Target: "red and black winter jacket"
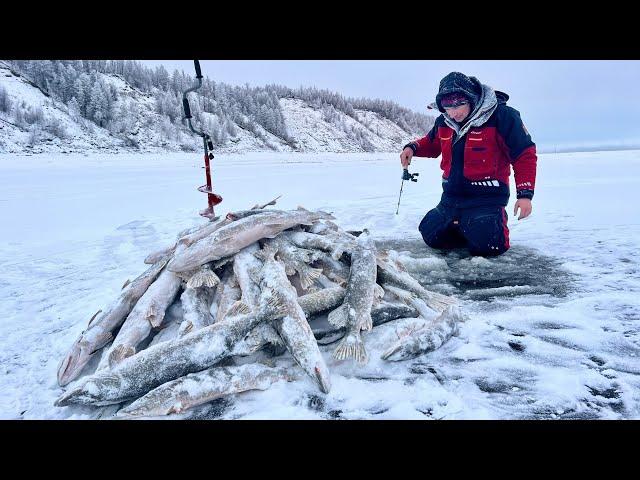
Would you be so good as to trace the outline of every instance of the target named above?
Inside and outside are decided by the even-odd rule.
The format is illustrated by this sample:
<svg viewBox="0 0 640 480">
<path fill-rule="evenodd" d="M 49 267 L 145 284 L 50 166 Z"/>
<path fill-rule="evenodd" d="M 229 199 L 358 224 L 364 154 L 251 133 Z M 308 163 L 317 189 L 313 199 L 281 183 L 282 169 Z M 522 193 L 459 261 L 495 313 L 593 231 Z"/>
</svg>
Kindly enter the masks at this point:
<svg viewBox="0 0 640 480">
<path fill-rule="evenodd" d="M 519 112 L 506 104 L 507 95 L 497 91 L 498 106 L 485 123 L 478 127 L 471 127 L 457 142 L 455 130 L 446 125 L 443 115 L 439 116 L 430 132 L 424 137 L 404 146 L 412 148 L 415 156 L 435 158 L 442 154 L 441 165 L 443 172 L 443 191 L 442 202 L 455 207 L 464 208 L 485 205 L 507 205 L 509 197 L 509 178 L 513 164 L 517 194 L 517 198 L 532 198 L 534 193 L 537 161 L 536 148 L 520 117 Z"/>
</svg>

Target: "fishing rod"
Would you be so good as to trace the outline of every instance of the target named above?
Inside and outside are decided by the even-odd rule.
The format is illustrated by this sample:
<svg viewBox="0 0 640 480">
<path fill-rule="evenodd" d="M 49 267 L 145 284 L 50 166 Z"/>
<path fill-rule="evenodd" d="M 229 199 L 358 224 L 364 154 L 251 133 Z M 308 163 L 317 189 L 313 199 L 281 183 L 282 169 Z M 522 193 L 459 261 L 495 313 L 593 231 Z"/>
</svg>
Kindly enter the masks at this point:
<svg viewBox="0 0 640 480">
<path fill-rule="evenodd" d="M 401 197 L 405 180 L 409 180 L 413 182 L 417 182 L 418 181 L 416 177 L 418 177 L 420 173 L 414 173 L 412 174 L 408 172 L 408 167 L 403 169 L 401 186 L 399 198 L 397 208 L 396 215 L 398 214 L 400 202 Z"/>
<path fill-rule="evenodd" d="M 211 220 L 215 219 L 214 206 L 222 202 L 222 197 L 214 192 L 211 179 L 211 175 L 210 160 L 214 160 L 214 156 L 211 150 L 213 150 L 213 144 L 210 137 L 207 133 L 195 129 L 191 120 L 192 119 L 189 102 L 187 94 L 197 90 L 202 86 L 202 77 L 199 61 L 194 59 L 194 64 L 196 72 L 197 85 L 183 92 L 183 106 L 185 117 L 192 132 L 203 138 L 206 184 L 198 187 L 198 191 L 202 192 L 207 194 L 208 201 L 208 205 L 206 209 L 199 212 L 200 215 Z"/>
</svg>

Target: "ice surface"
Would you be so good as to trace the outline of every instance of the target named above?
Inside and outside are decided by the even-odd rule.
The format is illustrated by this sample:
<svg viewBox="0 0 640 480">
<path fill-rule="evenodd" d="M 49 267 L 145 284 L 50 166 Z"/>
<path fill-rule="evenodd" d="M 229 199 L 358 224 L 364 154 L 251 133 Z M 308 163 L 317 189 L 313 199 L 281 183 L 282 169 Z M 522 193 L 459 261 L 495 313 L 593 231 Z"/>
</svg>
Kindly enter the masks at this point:
<svg viewBox="0 0 640 480">
<path fill-rule="evenodd" d="M 640 180 L 640 150 L 596 153 L 540 155 L 533 215 L 519 222 L 512 217 L 515 194 L 507 207 L 512 247 L 503 257 L 472 260 L 461 251 L 438 253 L 424 246 L 416 228 L 423 215 L 438 202 L 441 190 L 438 160 L 416 158 L 410 171 L 421 173 L 419 183 L 405 183 L 399 214 L 395 214 L 400 184 L 399 154 L 217 154 L 213 166 L 213 183 L 224 200 L 215 213 L 245 209 L 283 194 L 275 208 L 293 209 L 299 206 L 333 212 L 342 229 L 369 229 L 379 245 L 391 248 L 425 287 L 460 298 L 471 319 L 460 327 L 460 333 L 436 351 L 409 361 L 393 363 L 379 360 L 386 334 L 391 340 L 404 320 L 389 323 L 363 334 L 371 358 L 367 366 L 335 361 L 330 355 L 336 345 L 320 347 L 332 375 L 332 391 L 321 395 L 312 380 L 303 375 L 295 382 L 278 382 L 267 390 L 243 393 L 202 406 L 180 418 L 405 419 L 640 418 L 640 270 L 639 265 L 640 223 L 637 211 L 636 186 Z M 112 301 L 127 278 L 132 279 L 145 270 L 144 257 L 173 243 L 178 231 L 205 221 L 196 213 L 205 207 L 207 198 L 194 188 L 203 183 L 200 154 L 164 155 L 0 155 L 0 319 L 0 418 L 53 419 L 111 418 L 114 408 L 54 407 L 53 402 L 62 392 L 55 379 L 58 363 L 94 313 Z M 296 366 L 287 352 L 275 358 L 275 366 Z"/>
</svg>

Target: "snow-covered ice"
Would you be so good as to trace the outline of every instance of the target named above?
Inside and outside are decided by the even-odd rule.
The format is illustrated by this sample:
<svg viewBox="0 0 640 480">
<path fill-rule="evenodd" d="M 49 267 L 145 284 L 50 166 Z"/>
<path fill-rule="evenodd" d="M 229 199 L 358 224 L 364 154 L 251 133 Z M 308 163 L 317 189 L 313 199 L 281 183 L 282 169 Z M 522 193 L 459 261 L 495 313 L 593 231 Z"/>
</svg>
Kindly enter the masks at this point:
<svg viewBox="0 0 640 480">
<path fill-rule="evenodd" d="M 366 366 L 332 359 L 334 344 L 321 347 L 332 375 L 332 391 L 323 396 L 309 378 L 273 384 L 267 391 L 249 391 L 199 407 L 182 418 L 271 419 L 496 419 L 640 418 L 640 273 L 639 266 L 640 224 L 635 189 L 640 180 L 640 151 L 540 154 L 533 215 L 521 222 L 513 218 L 514 191 L 508 208 L 512 248 L 503 256 L 491 259 L 471 258 L 458 252 L 438 253 L 424 246 L 416 228 L 423 215 L 438 202 L 441 192 L 438 160 L 415 158 L 410 171 L 420 173 L 419 183 L 405 183 L 399 215 L 395 214 L 400 184 L 399 154 L 297 154 L 285 153 L 217 154 L 213 166 L 214 189 L 225 198 L 216 213 L 248 208 L 283 194 L 276 208 L 291 209 L 299 205 L 333 212 L 344 229 L 368 228 L 380 246 L 390 247 L 427 288 L 459 297 L 470 317 L 457 335 L 435 352 L 408 361 L 391 363 L 379 359 L 380 352 L 410 320 L 391 322 L 363 335 L 371 358 Z M 53 407 L 53 402 L 62 392 L 55 379 L 58 363 L 94 313 L 116 298 L 123 283 L 147 269 L 142 260 L 150 253 L 172 244 L 178 231 L 205 221 L 196 213 L 206 206 L 206 197 L 195 189 L 205 181 L 199 153 L 158 155 L 0 155 L 0 419 L 109 419 L 115 408 Z M 293 365 L 289 353 L 274 358 L 277 365 Z M 89 364 L 84 373 L 96 367 L 99 358 Z"/>
</svg>

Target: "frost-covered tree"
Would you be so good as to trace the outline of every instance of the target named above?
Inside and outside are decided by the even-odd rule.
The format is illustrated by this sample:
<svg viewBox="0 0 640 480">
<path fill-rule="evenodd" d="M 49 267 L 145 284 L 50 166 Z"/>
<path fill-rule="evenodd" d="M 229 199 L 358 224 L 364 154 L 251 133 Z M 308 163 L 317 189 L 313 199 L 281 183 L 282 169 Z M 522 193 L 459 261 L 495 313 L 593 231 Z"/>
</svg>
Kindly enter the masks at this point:
<svg viewBox="0 0 640 480">
<path fill-rule="evenodd" d="M 6 90 L 3 86 L 0 85 L 0 111 L 2 112 L 9 113 L 11 110 L 12 102 Z"/>
</svg>

